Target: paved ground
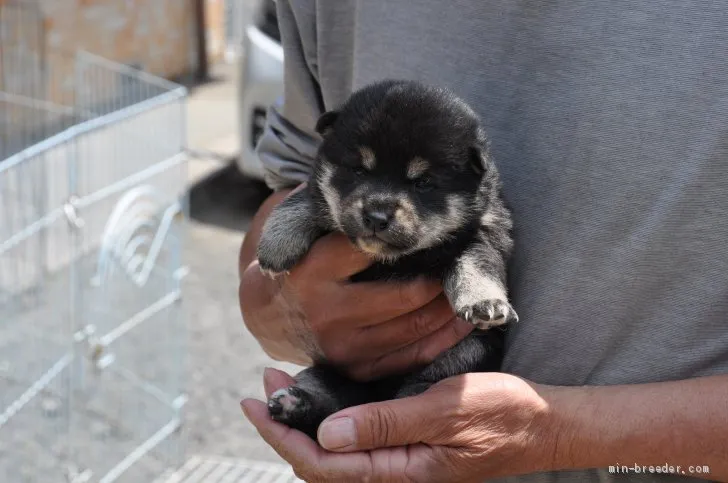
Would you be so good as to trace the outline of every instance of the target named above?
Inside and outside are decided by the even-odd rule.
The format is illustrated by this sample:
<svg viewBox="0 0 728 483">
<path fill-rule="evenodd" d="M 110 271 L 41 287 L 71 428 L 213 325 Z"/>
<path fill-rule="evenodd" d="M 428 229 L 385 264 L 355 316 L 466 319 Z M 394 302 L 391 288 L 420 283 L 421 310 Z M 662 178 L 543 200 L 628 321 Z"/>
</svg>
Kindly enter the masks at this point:
<svg viewBox="0 0 728 483">
<path fill-rule="evenodd" d="M 202 84 L 189 87 L 189 93 L 187 117 L 188 127 L 188 145 L 192 150 L 208 152 L 229 157 L 235 155 L 237 151 L 237 142 L 236 131 L 238 115 L 238 109 L 236 96 L 238 87 L 238 63 L 222 63 L 212 67 L 210 73 L 210 79 Z"/>
<path fill-rule="evenodd" d="M 190 327 L 190 398 L 187 422 L 189 454 L 279 461 L 277 455 L 264 444 L 252 427 L 243 417 L 238 404 L 241 398 L 248 396 L 262 396 L 261 376 L 263 368 L 272 363 L 245 329 L 239 311 L 237 299 L 238 278 L 236 262 L 239 248 L 252 215 L 268 191 L 258 183 L 242 178 L 228 162 L 217 160 L 236 152 L 236 128 L 235 69 L 228 66 L 219 66 L 213 71 L 217 80 L 192 90 L 188 113 L 190 146 L 197 151 L 220 155 L 195 159 L 190 162 L 191 196 L 191 220 L 185 254 L 191 271 L 186 283 L 185 301 Z M 278 364 L 279 368 L 293 367 Z"/>
</svg>

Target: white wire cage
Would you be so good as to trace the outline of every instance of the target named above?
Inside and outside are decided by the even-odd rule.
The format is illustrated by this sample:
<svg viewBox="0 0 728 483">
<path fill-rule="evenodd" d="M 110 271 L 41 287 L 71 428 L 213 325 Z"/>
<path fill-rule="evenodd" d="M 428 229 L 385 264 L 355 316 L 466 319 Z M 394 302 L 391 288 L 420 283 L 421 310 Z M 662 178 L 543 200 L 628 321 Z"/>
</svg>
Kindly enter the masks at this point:
<svg viewBox="0 0 728 483">
<path fill-rule="evenodd" d="M 184 87 L 84 52 L 69 54 L 48 51 L 33 26 L 41 14 L 30 3 L 0 5 L 0 259 L 0 482 L 148 482 L 181 462 L 183 449 L 181 433 L 186 325 L 180 308 L 186 179 Z"/>
</svg>

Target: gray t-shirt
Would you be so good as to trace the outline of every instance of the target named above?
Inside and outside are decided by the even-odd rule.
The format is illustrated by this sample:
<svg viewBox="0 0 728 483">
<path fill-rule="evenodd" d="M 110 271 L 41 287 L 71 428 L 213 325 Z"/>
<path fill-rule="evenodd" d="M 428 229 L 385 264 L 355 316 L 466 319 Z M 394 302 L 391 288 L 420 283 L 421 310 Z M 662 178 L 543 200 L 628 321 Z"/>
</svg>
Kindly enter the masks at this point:
<svg viewBox="0 0 728 483">
<path fill-rule="evenodd" d="M 604 385 L 674 380 L 728 372 L 728 5 L 722 0 L 627 1 L 575 0 L 520 2 L 509 0 L 278 0 L 285 55 L 285 100 L 273 110 L 259 150 L 271 187 L 291 185 L 307 178 L 318 141 L 312 129 L 321 112 L 336 107 L 355 89 L 384 78 L 412 79 L 449 87 L 471 104 L 483 119 L 504 184 L 504 195 L 514 214 L 515 251 L 509 274 L 511 296 L 522 321 L 510 328 L 504 370 L 540 383 L 563 385 Z M 603 469 L 533 475 L 512 481 L 668 481 L 666 476 L 611 475 Z"/>
</svg>

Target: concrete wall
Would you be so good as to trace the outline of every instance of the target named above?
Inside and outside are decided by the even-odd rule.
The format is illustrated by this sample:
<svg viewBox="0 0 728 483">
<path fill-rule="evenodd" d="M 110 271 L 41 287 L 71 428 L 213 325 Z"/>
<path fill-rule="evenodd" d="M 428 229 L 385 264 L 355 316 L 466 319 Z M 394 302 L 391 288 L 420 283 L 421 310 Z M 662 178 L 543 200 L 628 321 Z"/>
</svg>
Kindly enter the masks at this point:
<svg viewBox="0 0 728 483">
<path fill-rule="evenodd" d="M 82 95 L 99 103 L 118 97 L 118 82 L 113 73 L 106 74 L 102 72 L 79 75 L 75 54 L 79 50 L 85 50 L 108 60 L 137 67 L 157 76 L 172 79 L 193 72 L 197 67 L 196 15 L 195 0 L 0 0 L 0 159 L 62 128 L 65 118 L 58 116 L 68 107 L 78 106 L 77 95 Z"/>
<path fill-rule="evenodd" d="M 211 65 L 222 60 L 225 53 L 226 44 L 225 19 L 226 12 L 224 0 L 205 0 L 204 6 L 205 10 L 205 29 L 207 53 L 208 61 Z"/>
<path fill-rule="evenodd" d="M 74 51 L 84 50 L 116 62 L 135 66 L 161 77 L 175 78 L 193 71 L 196 67 L 196 25 L 194 0 L 52 0 L 24 1 L 22 8 L 15 7 L 16 2 L 0 0 L 0 6 L 3 10 L 0 27 L 2 34 L 0 49 L 0 90 L 42 98 L 65 105 L 74 87 Z M 43 93 L 27 92 L 30 84 L 35 84 L 40 77 L 46 79 Z M 40 58 L 45 59 L 46 69 L 41 75 L 32 70 L 40 69 Z"/>
<path fill-rule="evenodd" d="M 83 49 L 113 61 L 136 65 L 153 74 L 168 78 L 184 74 L 194 69 L 196 61 L 195 22 L 194 0 L 42 0 L 41 5 L 45 17 L 44 24 L 49 50 L 73 51 L 77 49 Z"/>
</svg>

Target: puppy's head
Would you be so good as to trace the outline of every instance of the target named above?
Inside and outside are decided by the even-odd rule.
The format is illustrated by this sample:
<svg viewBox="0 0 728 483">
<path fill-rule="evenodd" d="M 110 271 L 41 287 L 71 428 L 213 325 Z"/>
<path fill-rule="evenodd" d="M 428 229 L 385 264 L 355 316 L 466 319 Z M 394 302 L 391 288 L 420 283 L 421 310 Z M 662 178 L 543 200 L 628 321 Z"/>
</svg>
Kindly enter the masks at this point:
<svg viewBox="0 0 728 483">
<path fill-rule="evenodd" d="M 314 177 L 314 185 L 325 202 L 336 226 L 363 250 L 379 260 L 390 261 L 400 256 L 438 245 L 479 217 L 482 209 L 476 201 L 482 193 L 481 187 L 484 174 L 491 168 L 486 151 L 486 141 L 475 113 L 462 101 L 446 90 L 431 88 L 413 82 L 387 81 L 359 90 L 338 110 L 325 113 L 318 121 L 317 130 L 323 138 Z"/>
</svg>

